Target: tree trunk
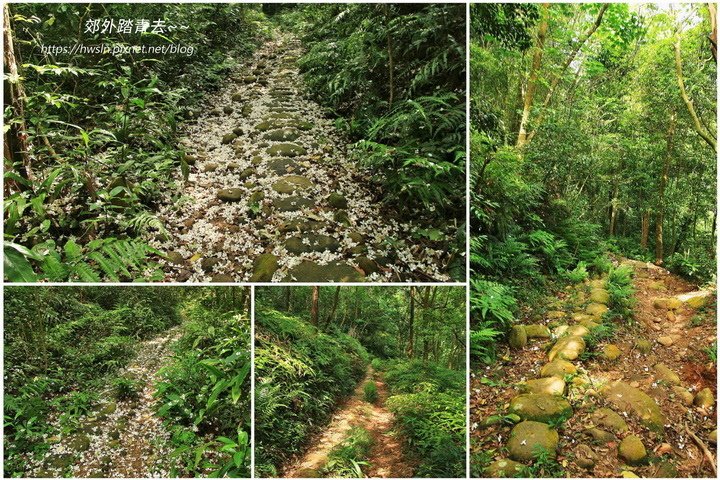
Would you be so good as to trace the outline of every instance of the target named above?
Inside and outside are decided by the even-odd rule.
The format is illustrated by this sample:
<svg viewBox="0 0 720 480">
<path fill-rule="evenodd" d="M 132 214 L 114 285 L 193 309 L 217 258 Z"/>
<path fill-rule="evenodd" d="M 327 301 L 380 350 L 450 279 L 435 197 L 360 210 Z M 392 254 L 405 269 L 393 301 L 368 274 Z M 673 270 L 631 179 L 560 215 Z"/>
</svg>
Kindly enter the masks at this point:
<svg viewBox="0 0 720 480">
<path fill-rule="evenodd" d="M 673 109 L 670 116 L 670 121 L 667 133 L 666 146 L 666 152 L 661 175 L 659 180 L 658 199 L 658 208 L 656 217 L 655 248 L 655 265 L 662 265 L 664 260 L 663 227 L 665 208 L 665 190 L 667 185 L 673 150 L 675 130 L 676 126 L 676 113 Z"/>
<path fill-rule="evenodd" d="M 311 313 L 311 322 L 314 326 L 318 327 L 319 300 L 319 286 L 312 286 Z"/>
<path fill-rule="evenodd" d="M 389 82 L 388 89 L 389 103 L 388 110 L 392 110 L 394 95 L 394 63 L 392 49 L 392 41 L 390 33 L 390 17 L 388 4 L 384 4 L 385 23 L 386 31 L 388 63 Z"/>
<path fill-rule="evenodd" d="M 520 149 L 526 145 L 528 132 L 527 133 L 529 119 L 537 86 L 540 68 L 541 68 L 545 42 L 548 26 L 548 15 L 549 3 L 543 3 L 541 7 L 541 18 L 536 39 L 535 50 L 533 56 L 531 68 L 523 100 L 523 107 L 516 146 Z"/>
<path fill-rule="evenodd" d="M 641 221 L 641 236 L 640 245 L 642 250 L 647 250 L 648 244 L 650 225 L 650 210 L 644 210 L 642 214 Z"/>
<path fill-rule="evenodd" d="M 285 289 L 284 296 L 284 308 L 286 312 L 290 312 L 291 304 L 291 296 L 292 288 L 294 287 L 289 287 L 285 286 L 287 287 L 281 287 Z"/>
<path fill-rule="evenodd" d="M 687 93 L 684 82 L 684 78 L 682 68 L 682 64 L 680 38 L 679 34 L 675 36 L 674 46 L 675 68 L 677 81 L 681 96 L 693 121 L 694 128 L 700 137 L 709 145 L 710 145 L 714 152 L 717 152 L 716 141 L 711 134 L 701 123 L 693 104 L 692 100 Z"/>
<path fill-rule="evenodd" d="M 413 358 L 414 354 L 414 331 L 415 309 L 415 299 L 416 287 L 412 286 L 410 288 L 409 318 L 408 321 L 408 343 L 406 351 L 409 358 Z"/>
<path fill-rule="evenodd" d="M 325 323 L 326 327 L 330 325 L 334 318 L 336 310 L 338 303 L 340 290 L 341 286 L 337 286 L 335 291 L 330 311 L 327 316 Z"/>
<path fill-rule="evenodd" d="M 24 111 L 26 98 L 23 85 L 19 77 L 18 66 L 15 55 L 13 37 L 11 27 L 9 5 L 4 4 L 4 28 L 3 32 L 4 50 L 4 69 L 6 77 L 4 88 L 4 100 L 5 108 L 12 107 L 11 118 L 15 121 L 6 123 L 9 127 L 4 134 L 4 140 L 5 172 L 14 171 L 14 164 L 19 164 L 19 172 L 20 176 L 32 183 L 34 179 L 33 169 L 29 152 L 30 151 Z M 24 186 L 18 183 L 6 181 L 6 188 L 11 185 L 18 190 L 25 190 Z"/>
<path fill-rule="evenodd" d="M 717 11 L 715 3 L 708 3 L 709 17 L 710 22 L 711 26 L 711 32 L 708 37 L 710 41 L 713 58 L 717 63 Z"/>
<path fill-rule="evenodd" d="M 546 114 L 547 109 L 552 101 L 555 92 L 565 72 L 573 62 L 582 47 L 593 34 L 601 24 L 604 14 L 610 5 L 606 3 L 602 5 L 595 21 L 591 26 L 579 40 L 570 54 L 566 59 L 559 73 L 555 75 L 550 85 L 547 93 L 545 97 L 541 111 L 534 123 L 534 130 L 528 134 L 525 144 L 530 143 L 535 134 L 542 123 Z"/>
</svg>

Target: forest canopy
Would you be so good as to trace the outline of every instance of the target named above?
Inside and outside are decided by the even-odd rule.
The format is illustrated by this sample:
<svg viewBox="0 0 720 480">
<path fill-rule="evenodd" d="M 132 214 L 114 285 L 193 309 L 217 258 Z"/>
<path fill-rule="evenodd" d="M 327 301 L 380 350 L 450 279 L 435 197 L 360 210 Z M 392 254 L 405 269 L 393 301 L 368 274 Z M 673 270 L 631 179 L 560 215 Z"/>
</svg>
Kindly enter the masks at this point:
<svg viewBox="0 0 720 480">
<path fill-rule="evenodd" d="M 716 72 L 714 13 L 705 4 L 679 5 L 580 4 L 472 4 L 471 9 L 471 225 L 471 267 L 473 274 L 474 318 L 503 331 L 517 306 L 519 287 L 539 291 L 547 278 L 561 278 L 578 269 L 606 271 L 607 253 L 653 262 L 700 284 L 714 280 L 717 212 L 715 192 Z"/>
</svg>

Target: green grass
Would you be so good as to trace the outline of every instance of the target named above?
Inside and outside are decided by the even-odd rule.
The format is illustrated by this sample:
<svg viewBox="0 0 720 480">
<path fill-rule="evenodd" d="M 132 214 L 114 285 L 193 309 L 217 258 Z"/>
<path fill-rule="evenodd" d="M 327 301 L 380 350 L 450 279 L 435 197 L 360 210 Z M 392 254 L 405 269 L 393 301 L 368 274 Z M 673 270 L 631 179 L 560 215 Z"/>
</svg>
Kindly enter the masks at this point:
<svg viewBox="0 0 720 480">
<path fill-rule="evenodd" d="M 371 403 L 375 403 L 378 399 L 378 392 L 377 387 L 374 381 L 370 380 L 366 382 L 363 389 L 364 393 L 364 398 L 366 402 Z"/>
<path fill-rule="evenodd" d="M 328 460 L 321 470 L 321 472 L 325 477 L 332 478 L 363 478 L 367 476 L 363 473 L 363 468 L 368 466 L 367 459 L 373 444 L 373 440 L 370 434 L 366 429 L 357 426 L 351 428 L 346 438 L 343 442 L 332 449 L 328 456 Z"/>
</svg>

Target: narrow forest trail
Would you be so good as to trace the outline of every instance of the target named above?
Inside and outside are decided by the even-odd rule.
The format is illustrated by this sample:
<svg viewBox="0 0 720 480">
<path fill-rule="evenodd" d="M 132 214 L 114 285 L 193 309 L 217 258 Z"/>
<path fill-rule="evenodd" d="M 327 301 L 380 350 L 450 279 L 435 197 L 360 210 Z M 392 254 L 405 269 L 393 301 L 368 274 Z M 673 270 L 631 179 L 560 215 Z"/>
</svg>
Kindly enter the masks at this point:
<svg viewBox="0 0 720 480">
<path fill-rule="evenodd" d="M 372 175 L 360 169 L 348 158 L 347 145 L 319 105 L 306 94 L 296 61 L 302 52 L 300 41 L 281 33 L 277 39 L 267 42 L 209 103 L 195 124 L 188 127 L 182 143 L 190 169 L 189 180 L 182 188 L 180 202 L 172 199 L 174 192 L 168 192 L 159 214 L 167 229 L 169 238 L 152 238 L 151 244 L 168 255 L 165 265 L 168 281 L 264 282 L 277 281 L 323 282 L 328 281 L 402 281 L 411 279 L 445 281 L 450 279 L 437 268 L 448 261 L 446 252 L 411 243 L 412 226 L 385 216 L 373 191 Z"/>
<path fill-rule="evenodd" d="M 95 412 L 80 419 L 79 430 L 57 438 L 39 465 L 31 466 L 30 477 L 53 477 L 62 476 L 62 472 L 69 468 L 73 477 L 95 477 L 134 478 L 168 476 L 169 472 L 163 471 L 161 465 L 166 464 L 170 449 L 165 446 L 169 437 L 160 420 L 155 414 L 155 395 L 158 372 L 171 356 L 170 346 L 181 336 L 181 327 L 175 327 L 138 345 L 136 356 L 120 374 L 133 378 L 140 384 L 136 398 L 121 400 L 112 400 L 109 386 L 106 394 L 108 398 Z"/>
<path fill-rule="evenodd" d="M 490 452 L 493 460 L 484 471 L 489 476 L 513 476 L 517 475 L 587 477 L 695 477 L 714 476 L 714 471 L 700 444 L 712 447 L 716 437 L 716 368 L 704 351 L 716 337 L 714 297 L 710 291 L 693 290 L 693 286 L 662 268 L 642 262 L 623 260 L 634 269 L 633 285 L 635 289 L 634 324 L 626 324 L 621 318 L 610 338 L 597 336 L 610 299 L 605 277 L 571 287 L 548 300 L 548 311 L 526 312 L 527 324 L 514 327 L 510 337 L 511 352 L 496 365 L 473 373 L 471 401 L 472 433 L 475 453 Z M 542 451 L 544 460 L 557 459 L 556 465 L 543 461 L 525 470 Z"/>
<path fill-rule="evenodd" d="M 352 395 L 333 415 L 329 424 L 321 433 L 311 440 L 310 445 L 304 455 L 284 469 L 282 477 L 289 478 L 304 478 L 321 477 L 321 471 L 326 462 L 331 451 L 345 440 L 351 427 L 361 427 L 367 430 L 373 439 L 373 444 L 367 461 L 368 465 L 364 470 L 368 478 L 409 478 L 413 476 L 414 466 L 405 458 L 401 439 L 394 430 L 394 415 L 384 407 L 388 394 L 386 385 L 370 367 L 365 378 L 359 383 Z M 365 402 L 363 387 L 367 381 L 374 381 L 378 390 L 378 400 L 373 404 Z"/>
</svg>

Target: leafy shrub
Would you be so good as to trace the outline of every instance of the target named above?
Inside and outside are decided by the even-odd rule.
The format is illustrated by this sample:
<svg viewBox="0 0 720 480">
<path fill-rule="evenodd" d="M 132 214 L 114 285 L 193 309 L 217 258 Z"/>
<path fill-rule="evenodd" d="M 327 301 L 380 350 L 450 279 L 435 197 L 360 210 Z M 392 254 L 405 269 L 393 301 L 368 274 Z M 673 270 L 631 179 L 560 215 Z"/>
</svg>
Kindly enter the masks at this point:
<svg viewBox="0 0 720 480">
<path fill-rule="evenodd" d="M 365 478 L 366 476 L 361 468 L 367 464 L 365 460 L 368 456 L 371 448 L 373 444 L 373 440 L 369 432 L 364 428 L 355 426 L 350 429 L 346 439 L 341 443 L 333 448 L 328 455 L 327 461 L 321 470 L 322 475 L 329 478 Z"/>
<path fill-rule="evenodd" d="M 161 370 L 161 381 L 157 383 L 158 415 L 165 418 L 168 423 L 192 429 L 197 434 L 191 438 L 181 435 L 172 456 L 180 459 L 177 474 L 233 474 L 241 477 L 249 475 L 249 450 L 247 446 L 247 436 L 250 426 L 250 349 L 250 328 L 248 318 L 233 311 L 227 312 L 207 309 L 204 305 L 196 304 L 186 313 L 190 319 L 183 337 L 176 343 L 174 361 Z M 218 456 L 210 446 L 218 441 L 222 445 L 218 448 L 224 455 Z M 215 440 L 208 443 L 207 436 Z"/>
<path fill-rule="evenodd" d="M 632 279 L 633 271 L 631 267 L 626 265 L 613 268 L 609 271 L 607 279 L 607 287 L 610 297 L 610 302 L 609 306 L 613 315 L 624 317 L 632 317 L 632 307 L 634 303 L 634 289 L 632 283 Z"/>
<path fill-rule="evenodd" d="M 465 392 L 466 379 L 463 371 L 446 369 L 436 364 L 416 359 L 412 360 L 397 360 L 389 362 L 384 378 L 393 394 L 398 393 L 411 393 L 428 388 L 440 392 Z"/>
<path fill-rule="evenodd" d="M 612 263 L 610 259 L 605 255 L 599 255 L 593 260 L 592 265 L 593 270 L 598 274 L 602 275 L 608 273 L 612 267 Z"/>
<path fill-rule="evenodd" d="M 363 388 L 364 396 L 365 401 L 369 403 L 375 403 L 378 399 L 378 392 L 377 387 L 374 381 L 370 380 L 365 383 Z"/>
<path fill-rule="evenodd" d="M 585 262 L 580 261 L 577 265 L 573 270 L 566 272 L 564 276 L 572 283 L 580 283 L 586 280 L 589 276 Z"/>
<path fill-rule="evenodd" d="M 503 336 L 503 332 L 487 327 L 470 331 L 470 349 L 471 355 L 483 364 L 490 364 L 494 362 L 496 357 L 496 345 L 498 337 Z"/>
<path fill-rule="evenodd" d="M 364 374 L 369 360 L 369 355 L 357 340 L 345 334 L 337 332 L 330 334 L 323 333 L 310 324 L 297 318 L 273 310 L 259 309 L 256 313 L 256 345 L 255 350 L 256 394 L 256 466 L 258 475 L 271 476 L 276 474 L 278 466 L 284 461 L 300 451 L 313 431 L 313 426 L 323 424 L 340 398 L 351 393 Z"/>
<path fill-rule="evenodd" d="M 386 405 L 394 413 L 403 432 L 418 453 L 420 463 L 416 472 L 416 476 L 439 478 L 465 477 L 465 393 L 444 393 L 431 388 L 421 392 L 396 395 L 389 398 Z"/>
<path fill-rule="evenodd" d="M 140 382 L 127 376 L 122 376 L 114 379 L 113 383 L 114 395 L 119 400 L 129 400 L 136 399 L 138 396 L 142 387 Z"/>
</svg>

